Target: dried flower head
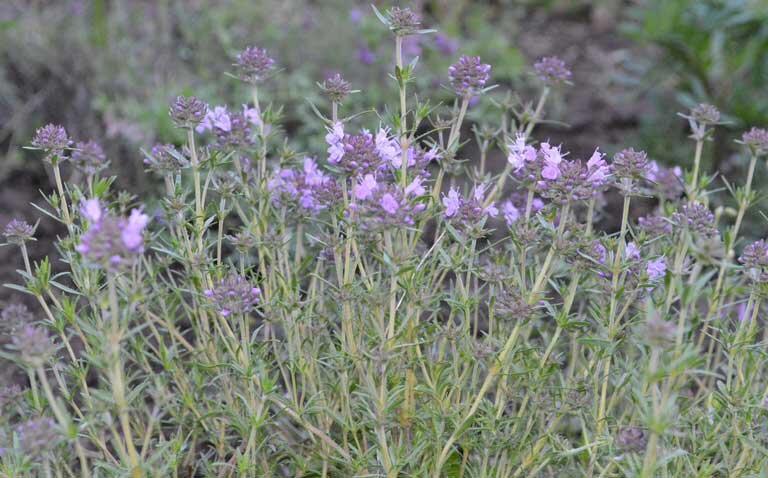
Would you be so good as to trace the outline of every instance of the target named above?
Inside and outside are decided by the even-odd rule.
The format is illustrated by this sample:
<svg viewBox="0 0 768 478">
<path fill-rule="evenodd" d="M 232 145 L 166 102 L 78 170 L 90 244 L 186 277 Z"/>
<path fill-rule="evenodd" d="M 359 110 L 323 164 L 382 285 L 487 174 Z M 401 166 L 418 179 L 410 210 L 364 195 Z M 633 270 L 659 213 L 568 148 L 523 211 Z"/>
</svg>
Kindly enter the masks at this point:
<svg viewBox="0 0 768 478">
<path fill-rule="evenodd" d="M 6 226 L 3 231 L 3 235 L 5 236 L 7 241 L 11 244 L 20 245 L 33 239 L 33 236 L 36 228 L 25 221 L 13 218 Z"/>
<path fill-rule="evenodd" d="M 233 314 L 248 314 L 258 302 L 260 295 L 260 289 L 254 286 L 243 277 L 237 274 L 232 273 L 222 279 L 211 288 L 204 291 L 204 295 L 222 316 L 227 317 Z"/>
<path fill-rule="evenodd" d="M 744 133 L 741 140 L 751 151 L 754 155 L 765 155 L 768 151 L 768 130 L 759 128 L 753 127 L 748 132 Z"/>
<path fill-rule="evenodd" d="M 321 90 L 329 97 L 332 102 L 342 103 L 347 96 L 352 92 L 350 83 L 344 79 L 338 72 L 337 74 L 328 78 L 320 85 Z"/>
<path fill-rule="evenodd" d="M 471 56 L 462 55 L 459 60 L 450 66 L 448 70 L 450 85 L 453 90 L 459 95 L 464 97 L 477 95 L 481 94 L 490 76 L 489 73 L 491 69 L 490 65 L 482 63 L 479 56 L 469 57 Z"/>
<path fill-rule="evenodd" d="M 62 126 L 49 123 L 41 128 L 37 129 L 31 144 L 35 147 L 43 150 L 46 154 L 46 160 L 51 161 L 57 158 L 64 159 L 64 152 L 72 143 L 67 134 L 66 130 Z"/>
<path fill-rule="evenodd" d="M 208 109 L 206 104 L 194 96 L 190 97 L 178 96 L 171 103 L 169 107 L 169 114 L 175 126 L 182 128 L 193 128 L 199 124 L 205 116 Z"/>
<path fill-rule="evenodd" d="M 572 73 L 567 67 L 563 60 L 555 56 L 554 56 L 540 58 L 534 65 L 534 69 L 536 73 L 543 82 L 549 85 L 554 85 L 567 82 L 571 79 Z"/>
<path fill-rule="evenodd" d="M 239 75 L 241 80 L 252 84 L 256 84 L 261 82 L 268 78 L 274 67 L 275 63 L 274 59 L 269 56 L 266 49 L 251 46 L 246 48 L 236 56 L 236 65 L 239 69 Z"/>
<path fill-rule="evenodd" d="M 76 168 L 88 175 L 94 175 L 107 167 L 108 163 L 106 160 L 106 156 L 101 146 L 97 143 L 93 141 L 75 143 L 75 147 L 71 155 L 71 161 Z"/>
<path fill-rule="evenodd" d="M 26 325 L 14 333 L 11 338 L 11 343 L 8 347 L 17 352 L 22 362 L 33 368 L 37 368 L 43 365 L 52 354 L 52 344 L 47 331 L 43 328 L 31 325 Z"/>
</svg>

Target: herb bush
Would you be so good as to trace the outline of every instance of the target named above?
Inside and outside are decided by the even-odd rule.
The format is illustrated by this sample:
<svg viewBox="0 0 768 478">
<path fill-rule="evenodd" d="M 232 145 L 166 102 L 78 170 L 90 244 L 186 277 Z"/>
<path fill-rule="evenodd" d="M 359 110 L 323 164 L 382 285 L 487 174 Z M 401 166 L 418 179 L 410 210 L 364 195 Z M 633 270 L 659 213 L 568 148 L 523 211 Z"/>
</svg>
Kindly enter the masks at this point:
<svg viewBox="0 0 768 478">
<path fill-rule="evenodd" d="M 36 227 L 15 219 L 4 228 L 8 246 L 20 250 L 19 282 L 6 286 L 32 297 L 39 307 L 6 306 L 0 324 L 12 340 L 4 353 L 28 373 L 28 388 L 11 385 L 0 389 L 0 472 L 5 476 L 361 476 L 495 477 L 524 476 L 762 476 L 766 467 L 766 331 L 760 315 L 768 272 L 768 242 L 739 243 L 744 214 L 755 199 L 753 174 L 768 150 L 768 132 L 754 127 L 740 138 L 748 176 L 726 183 L 739 207 L 733 210 L 712 204 L 715 177 L 700 167 L 702 153 L 721 121 L 717 108 L 701 104 L 682 116 L 691 129 L 691 171 L 661 167 L 641 151 L 626 147 L 608 161 L 598 148 L 586 161 L 569 157 L 562 147 L 533 139 L 553 90 L 568 86 L 570 70 L 558 57 L 542 58 L 532 68 L 542 84 L 538 100 L 498 103 L 493 128 L 463 128 L 467 109 L 487 100 L 493 70 L 478 57 L 461 56 L 448 70 L 444 85 L 456 95 L 452 106 L 426 102 L 429 91 L 413 91 L 419 62 L 404 63 L 402 46 L 409 37 L 431 34 L 410 9 L 393 8 L 377 15 L 391 33 L 398 101 L 376 115 L 343 107 L 353 87 L 338 75 L 320 84 L 330 101 L 305 120 L 325 129 L 326 152 L 313 157 L 294 150 L 281 127 L 281 109 L 263 100 L 282 72 L 266 50 L 249 46 L 235 58 L 231 77 L 245 83 L 253 94 L 242 107 L 210 106 L 195 97 L 178 96 L 169 107 L 170 122 L 187 138 L 183 145 L 159 144 L 145 152 L 145 168 L 165 186 L 162 198 L 136 198 L 113 190 L 114 177 L 102 177 L 105 157 L 97 143 L 71 140 L 63 127 L 50 124 L 39 129 L 31 143 L 51 169 L 57 185 L 38 212 L 62 223 L 67 233 L 57 241 L 58 261 L 29 262 L 28 252 Z M 617 233 L 596 230 L 607 192 L 621 198 L 623 215 Z M 631 208 L 643 195 L 656 198 L 656 213 L 635 220 Z M 508 157 L 504 171 L 493 175 L 486 166 L 487 155 L 499 149 Z M 63 183 L 59 169 L 66 160 L 82 171 L 82 182 Z M 463 162 L 461 150 L 471 142 L 481 151 L 478 161 Z M 372 133 L 359 127 L 374 117 L 380 126 Z"/>
</svg>

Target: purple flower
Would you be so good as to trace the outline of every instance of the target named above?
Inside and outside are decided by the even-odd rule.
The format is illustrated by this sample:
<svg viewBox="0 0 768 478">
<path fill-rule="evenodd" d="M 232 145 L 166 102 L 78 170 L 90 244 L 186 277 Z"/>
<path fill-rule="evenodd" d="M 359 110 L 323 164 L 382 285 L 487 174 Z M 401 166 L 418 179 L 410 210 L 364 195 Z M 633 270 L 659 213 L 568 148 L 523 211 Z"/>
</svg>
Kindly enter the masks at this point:
<svg viewBox="0 0 768 478">
<path fill-rule="evenodd" d="M 125 226 L 121 233 L 121 238 L 126 248 L 131 251 L 135 252 L 139 252 L 143 251 L 143 232 L 149 221 L 149 217 L 138 209 L 133 209 L 125 222 Z"/>
<path fill-rule="evenodd" d="M 44 328 L 31 325 L 26 325 L 16 332 L 11 338 L 11 343 L 10 348 L 19 353 L 21 360 L 32 368 L 38 368 L 44 364 L 52 354 L 53 348 L 48 332 Z"/>
<path fill-rule="evenodd" d="M 544 166 L 541 173 L 542 177 L 549 180 L 556 180 L 560 175 L 560 164 L 563 160 L 563 155 L 561 152 L 561 146 L 553 147 L 548 143 L 545 142 L 540 145 L 540 149 L 543 155 L 544 161 Z"/>
<path fill-rule="evenodd" d="M 260 120 L 259 111 L 255 108 L 251 108 L 246 104 L 242 104 L 243 113 L 243 117 L 254 126 L 258 126 Z"/>
<path fill-rule="evenodd" d="M 646 265 L 646 272 L 650 281 L 654 281 L 664 276 L 666 272 L 666 260 L 664 256 L 660 257 L 650 261 Z"/>
<path fill-rule="evenodd" d="M 516 137 L 514 142 L 508 145 L 509 152 L 507 160 L 515 172 L 519 172 L 524 167 L 527 162 L 535 161 L 537 157 L 537 153 L 535 147 L 525 144 L 525 136 L 521 133 L 517 133 Z"/>
<path fill-rule="evenodd" d="M 624 258 L 625 260 L 634 262 L 640 260 L 640 248 L 633 242 L 629 242 L 626 246 L 624 254 Z"/>
<path fill-rule="evenodd" d="M 268 54 L 266 49 L 251 46 L 242 51 L 236 58 L 236 65 L 239 67 L 241 80 L 249 83 L 256 84 L 266 79 L 272 71 L 275 62 Z"/>
<path fill-rule="evenodd" d="M 337 122 L 332 125 L 332 128 L 328 129 L 328 133 L 325 137 L 326 142 L 329 146 L 326 152 L 329 154 L 328 161 L 333 164 L 337 164 L 342 158 L 344 154 L 344 146 L 342 142 L 345 135 L 342 123 Z"/>
<path fill-rule="evenodd" d="M 54 449 L 59 442 L 60 438 L 56 429 L 56 424 L 53 419 L 46 417 L 41 417 L 28 420 L 19 424 L 15 428 L 15 433 L 18 439 L 20 449 L 23 453 L 34 456 L 39 456 L 46 452 Z"/>
<path fill-rule="evenodd" d="M 482 63 L 479 56 L 471 57 L 464 55 L 452 65 L 448 69 L 450 85 L 455 92 L 461 96 L 475 96 L 481 94 L 489 78 L 489 73 L 491 69 L 490 65 Z"/>
<path fill-rule="evenodd" d="M 408 184 L 404 190 L 405 196 L 420 196 L 426 193 L 426 189 L 422 185 L 424 178 L 420 176 L 417 176 Z"/>
<path fill-rule="evenodd" d="M 399 205 L 395 197 L 390 193 L 385 193 L 380 200 L 380 204 L 383 209 L 390 214 L 394 214 L 399 210 Z"/>
<path fill-rule="evenodd" d="M 398 140 L 388 136 L 388 130 L 381 128 L 377 133 L 375 139 L 376 149 L 382 161 L 390 164 L 396 168 L 400 168 L 402 164 L 402 158 L 400 152 L 400 146 Z"/>
<path fill-rule="evenodd" d="M 230 116 L 227 110 L 226 106 L 217 106 L 212 109 L 214 110 L 209 110 L 195 129 L 199 133 L 217 128 L 225 132 L 231 131 L 232 125 Z"/>
<path fill-rule="evenodd" d="M 378 188 L 378 183 L 377 183 L 373 174 L 366 174 L 359 182 L 354 188 L 354 193 L 356 198 L 363 200 L 367 199 L 372 196 L 373 192 Z"/>
<path fill-rule="evenodd" d="M 510 226 L 518 221 L 520 217 L 520 213 L 519 209 L 515 206 L 511 200 L 508 200 L 503 203 L 502 208 L 502 213 L 506 223 Z"/>
<path fill-rule="evenodd" d="M 564 61 L 557 57 L 552 56 L 550 57 L 544 57 L 537 61 L 534 66 L 534 70 L 541 80 L 546 83 L 552 85 L 566 82 L 571 78 L 572 74 L 570 70 L 567 67 Z"/>
<path fill-rule="evenodd" d="M 398 36 L 402 36 L 411 35 L 418 31 L 421 21 L 419 17 L 412 9 L 408 8 L 393 7 L 385 13 L 386 15 L 390 29 Z"/>
<path fill-rule="evenodd" d="M 454 216 L 458 211 L 461 205 L 461 198 L 457 189 L 452 187 L 449 191 L 448 194 L 443 196 L 442 203 L 445 209 L 444 214 L 446 218 L 450 218 Z"/>
<path fill-rule="evenodd" d="M 81 213 L 89 222 L 93 223 L 97 223 L 101 220 L 103 213 L 100 202 L 98 198 L 94 198 L 90 199 L 84 199 L 81 205 L 80 209 Z"/>
<path fill-rule="evenodd" d="M 600 153 L 597 148 L 587 162 L 587 167 L 589 176 L 588 179 L 592 182 L 595 187 L 600 187 L 606 182 L 611 173 L 611 169 L 610 168 L 603 158 L 604 158 L 604 154 Z"/>
<path fill-rule="evenodd" d="M 632 148 L 628 148 L 618 152 L 614 156 L 612 165 L 614 176 L 619 179 L 643 179 L 647 177 L 650 171 L 650 165 L 646 153 L 642 151 L 636 151 Z"/>
</svg>

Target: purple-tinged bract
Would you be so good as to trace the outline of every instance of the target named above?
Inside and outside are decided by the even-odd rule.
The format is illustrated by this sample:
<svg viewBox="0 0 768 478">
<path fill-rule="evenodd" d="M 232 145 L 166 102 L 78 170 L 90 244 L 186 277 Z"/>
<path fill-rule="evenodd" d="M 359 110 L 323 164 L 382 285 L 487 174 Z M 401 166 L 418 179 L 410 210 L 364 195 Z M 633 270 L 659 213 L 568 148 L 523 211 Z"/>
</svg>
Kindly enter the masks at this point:
<svg viewBox="0 0 768 478">
<path fill-rule="evenodd" d="M 572 73 L 563 60 L 555 56 L 554 56 L 540 58 L 534 65 L 534 70 L 541 80 L 547 84 L 552 85 L 566 82 L 570 80 Z"/>
<path fill-rule="evenodd" d="M 232 273 L 219 281 L 211 289 L 206 289 L 203 293 L 212 305 L 222 316 L 227 317 L 234 315 L 245 314 L 249 313 L 258 302 L 260 297 L 260 289 L 254 286 L 243 277 L 237 274 Z"/>
<path fill-rule="evenodd" d="M 3 231 L 3 235 L 5 236 L 7 241 L 11 244 L 20 245 L 33 239 L 33 235 L 35 231 L 35 227 L 29 224 L 25 221 L 13 218 L 6 226 Z"/>
<path fill-rule="evenodd" d="M 201 122 L 206 115 L 208 110 L 207 105 L 199 99 L 193 96 L 189 97 L 181 96 L 177 96 L 171 103 L 169 107 L 169 114 L 175 126 L 182 128 L 194 128 Z"/>
<path fill-rule="evenodd" d="M 268 78 L 274 67 L 275 63 L 274 59 L 269 56 L 266 49 L 250 46 L 237 55 L 236 60 L 236 65 L 239 69 L 239 75 L 241 80 L 249 83 L 256 84 L 261 82 Z"/>
</svg>

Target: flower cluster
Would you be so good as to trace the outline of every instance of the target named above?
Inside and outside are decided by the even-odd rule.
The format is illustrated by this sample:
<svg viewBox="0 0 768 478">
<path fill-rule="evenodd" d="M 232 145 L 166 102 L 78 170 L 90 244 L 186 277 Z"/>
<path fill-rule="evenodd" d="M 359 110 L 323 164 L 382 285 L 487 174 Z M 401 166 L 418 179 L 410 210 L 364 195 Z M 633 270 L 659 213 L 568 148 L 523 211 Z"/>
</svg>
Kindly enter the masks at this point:
<svg viewBox="0 0 768 478">
<path fill-rule="evenodd" d="M 672 221 L 677 225 L 700 237 L 710 239 L 719 235 L 719 232 L 715 225 L 713 213 L 704 205 L 698 202 L 689 202 L 681 206 L 680 209 L 674 212 L 671 217 Z"/>
<path fill-rule="evenodd" d="M 763 282 L 768 281 L 768 242 L 765 240 L 759 240 L 750 244 L 745 247 L 739 260 L 747 270 L 748 274 L 754 281 Z"/>
<path fill-rule="evenodd" d="M 459 95 L 465 97 L 478 95 L 482 92 L 490 76 L 491 66 L 482 62 L 479 56 L 470 57 L 463 54 L 457 61 L 448 68 L 449 78 L 451 88 Z"/>
<path fill-rule="evenodd" d="M 144 241 L 143 232 L 149 221 L 149 217 L 138 209 L 133 209 L 127 218 L 116 217 L 103 207 L 97 197 L 89 200 L 84 200 L 81 207 L 81 213 L 88 222 L 88 227 L 81 237 L 76 249 L 88 262 L 109 270 L 113 270 L 129 263 L 144 250 Z"/>
<path fill-rule="evenodd" d="M 222 279 L 211 288 L 204 291 L 203 293 L 213 306 L 223 317 L 227 317 L 231 315 L 245 314 L 249 313 L 258 302 L 260 295 L 260 289 L 254 286 L 243 277 L 233 273 Z"/>
<path fill-rule="evenodd" d="M 241 112 L 229 112 L 225 106 L 217 106 L 212 109 L 209 109 L 207 113 L 195 129 L 199 134 L 209 130 L 214 132 L 217 138 L 217 147 L 225 149 L 235 149 L 246 148 L 254 144 L 252 126 L 257 126 L 260 120 L 258 110 L 247 105 L 243 104 Z"/>
<path fill-rule="evenodd" d="M 423 178 L 418 176 L 404 188 L 399 185 L 379 182 L 374 174 L 369 173 L 359 178 L 353 189 L 353 201 L 350 205 L 350 210 L 356 218 L 360 219 L 363 229 L 374 229 L 386 226 L 410 226 L 414 224 L 416 215 L 426 208 L 426 204 L 415 200 L 420 196 L 424 195 L 426 191 L 422 184 Z"/>
<path fill-rule="evenodd" d="M 297 208 L 300 212 L 307 213 L 315 212 L 325 208 L 339 197 L 338 189 L 334 180 L 319 169 L 314 159 L 305 157 L 302 170 L 286 168 L 277 170 L 269 181 L 268 186 L 273 202 L 282 206 Z"/>
<path fill-rule="evenodd" d="M 169 105 L 169 115 L 175 126 L 182 128 L 192 128 L 201 122 L 206 115 L 208 109 L 206 103 L 195 97 L 189 97 L 179 96 Z"/>
<path fill-rule="evenodd" d="M 386 19 L 390 28 L 395 34 L 400 36 L 411 35 L 418 32 L 421 22 L 420 18 L 412 9 L 408 8 L 393 7 L 386 12 Z"/>
<path fill-rule="evenodd" d="M 508 226 L 511 226 L 519 221 L 524 214 L 526 209 L 528 206 L 526 203 L 527 199 L 525 195 L 518 194 L 514 194 L 502 203 L 501 210 L 502 216 Z M 531 213 L 535 213 L 542 209 L 545 203 L 538 197 L 533 197 L 530 206 Z"/>
<path fill-rule="evenodd" d="M 543 180 L 539 183 L 539 188 L 543 197 L 550 199 L 557 204 L 562 204 L 574 201 L 585 200 L 597 195 L 607 184 L 612 171 L 603 158 L 603 154 L 596 150 L 586 163 L 578 160 L 571 161 L 562 159 L 559 147 L 555 149 L 544 143 L 542 147 L 544 162 L 542 173 Z"/>
<path fill-rule="evenodd" d="M 552 56 L 550 57 L 544 57 L 538 60 L 534 65 L 535 72 L 544 83 L 551 85 L 568 82 L 573 74 L 567 67 L 564 61 L 557 57 Z"/>
<path fill-rule="evenodd" d="M 55 158 L 64 158 L 65 151 L 72 143 L 67 134 L 66 130 L 60 125 L 49 124 L 37 129 L 31 145 L 42 150 L 46 153 L 46 160 L 52 160 Z"/>
<path fill-rule="evenodd" d="M 248 47 L 236 56 L 236 66 L 238 67 L 240 79 L 245 82 L 256 84 L 266 79 L 271 73 L 275 63 L 274 59 L 269 56 L 266 49 L 252 46 Z"/>
<path fill-rule="evenodd" d="M 396 138 L 390 136 L 386 129 L 380 129 L 374 137 L 370 132 L 364 130 L 358 134 L 348 134 L 344 132 L 343 125 L 338 122 L 333 124 L 325 138 L 327 144 L 328 162 L 340 168 L 354 177 L 377 173 L 386 169 L 391 166 L 397 168 L 401 165 L 402 157 L 400 145 Z"/>
<path fill-rule="evenodd" d="M 493 203 L 484 206 L 485 198 L 485 186 L 480 184 L 475 187 L 471 196 L 467 198 L 463 197 L 459 192 L 457 188 L 451 188 L 446 196 L 445 194 L 442 199 L 442 204 L 444 208 L 444 216 L 449 222 L 465 227 L 472 227 L 476 225 L 487 217 L 496 217 L 499 211 Z"/>
<path fill-rule="evenodd" d="M 747 132 L 743 134 L 741 141 L 756 155 L 763 155 L 768 154 L 768 130 L 754 127 Z"/>
<path fill-rule="evenodd" d="M 36 228 L 25 221 L 14 218 L 6 225 L 3 231 L 3 235 L 5 236 L 7 241 L 11 244 L 20 245 L 33 239 L 33 236 Z"/>
<path fill-rule="evenodd" d="M 340 74 L 336 74 L 328 78 L 320 85 L 322 90 L 333 102 L 340 103 L 352 92 L 351 85 L 348 81 L 344 80 Z"/>
<path fill-rule="evenodd" d="M 26 454 L 37 456 L 56 447 L 60 438 L 56 429 L 56 424 L 54 420 L 48 417 L 32 418 L 15 426 L 15 433 L 18 440 L 20 451 Z"/>
</svg>

